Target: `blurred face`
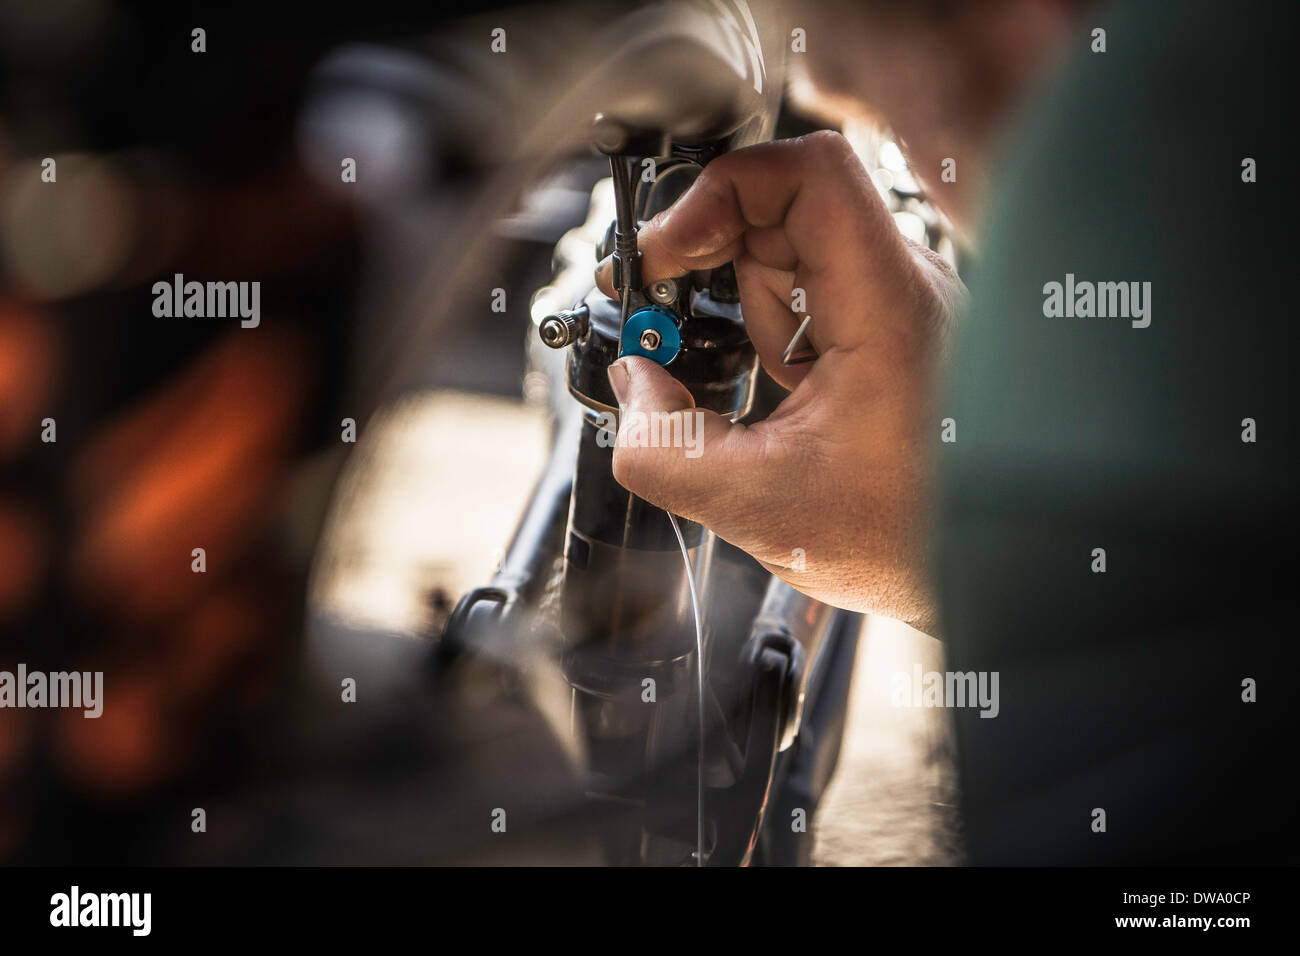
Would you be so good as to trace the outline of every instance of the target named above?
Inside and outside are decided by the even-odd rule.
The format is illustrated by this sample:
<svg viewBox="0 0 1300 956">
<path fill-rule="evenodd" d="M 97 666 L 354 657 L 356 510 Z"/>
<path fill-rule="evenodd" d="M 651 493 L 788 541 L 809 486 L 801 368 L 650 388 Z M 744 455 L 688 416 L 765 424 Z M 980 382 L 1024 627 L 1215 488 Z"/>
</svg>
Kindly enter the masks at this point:
<svg viewBox="0 0 1300 956">
<path fill-rule="evenodd" d="M 1064 57 L 1077 4 L 1061 0 L 823 0 L 806 11 L 794 11 L 793 17 L 809 19 L 807 54 L 790 58 L 814 109 L 826 115 L 883 121 L 903 142 L 915 174 L 925 183 L 931 196 L 959 225 L 974 227 L 992 161 L 991 149 L 1008 115 L 1045 69 Z M 940 175 L 945 159 L 955 160 L 956 181 L 942 182 Z"/>
</svg>

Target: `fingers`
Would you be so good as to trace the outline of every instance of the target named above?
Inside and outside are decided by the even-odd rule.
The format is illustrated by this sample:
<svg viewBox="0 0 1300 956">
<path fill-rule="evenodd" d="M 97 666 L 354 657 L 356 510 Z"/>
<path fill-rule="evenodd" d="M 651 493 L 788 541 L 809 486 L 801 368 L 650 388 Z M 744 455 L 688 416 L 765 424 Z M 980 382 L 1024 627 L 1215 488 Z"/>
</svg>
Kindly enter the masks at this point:
<svg viewBox="0 0 1300 956">
<path fill-rule="evenodd" d="M 745 248 L 747 256 L 765 268 L 791 273 L 799 266 L 798 256 L 782 226 L 774 227 L 755 227 L 748 230 L 745 235 Z"/>
<path fill-rule="evenodd" d="M 633 493 L 658 506 L 689 519 L 708 523 L 716 517 L 715 506 L 724 501 L 729 509 L 746 508 L 755 503 L 744 489 L 761 486 L 760 474 L 764 458 L 761 438 L 741 425 L 731 423 L 714 412 L 696 408 L 688 390 L 660 366 L 644 357 L 627 357 L 610 366 L 609 377 L 620 405 L 619 434 L 614 450 L 613 470 L 616 480 Z M 741 488 L 735 476 L 744 475 L 748 482 Z"/>
<path fill-rule="evenodd" d="M 783 352 L 798 329 L 802 317 L 791 310 L 791 295 L 794 285 L 794 272 L 764 265 L 748 253 L 743 253 L 734 260 L 744 311 L 746 329 L 764 367 L 779 384 L 791 390 L 807 375 L 808 365 L 785 366 L 782 362 Z M 610 281 L 602 265 L 597 278 L 604 276 L 604 281 Z M 612 290 L 605 293 L 616 298 Z"/>
<path fill-rule="evenodd" d="M 823 268 L 833 261 L 840 248 L 832 228 L 846 219 L 846 186 L 857 186 L 865 175 L 845 140 L 836 134 L 820 133 L 806 137 L 763 144 L 721 156 L 706 167 L 685 195 L 642 230 L 643 271 L 649 279 L 717 266 L 735 258 L 744 249 L 743 238 L 748 230 L 783 230 L 790 248 L 780 250 L 783 259 L 792 251 L 802 265 L 811 269 Z M 764 265 L 789 269 L 789 261 L 764 260 L 762 248 L 751 250 Z"/>
<path fill-rule="evenodd" d="M 746 329 L 764 367 L 774 380 L 788 390 L 793 390 L 808 374 L 811 366 L 804 364 L 787 366 L 782 363 L 784 351 L 797 331 L 801 317 L 791 310 L 791 293 L 794 283 L 794 274 L 762 265 L 746 254 L 735 261 L 736 273 L 744 306 Z"/>
<path fill-rule="evenodd" d="M 638 245 L 642 258 L 642 273 L 646 281 L 714 268 L 736 259 L 747 251 L 765 266 L 790 270 L 810 252 L 825 253 L 806 235 L 802 252 L 787 227 L 787 217 L 792 213 L 805 176 L 812 170 L 814 157 L 823 156 L 822 166 L 837 142 L 849 147 L 835 134 L 816 134 L 806 137 L 763 144 L 718 157 L 710 163 L 677 202 L 638 230 Z M 606 259 L 597 269 L 597 284 L 609 294 L 611 270 Z M 799 223 L 807 221 L 809 199 L 806 195 L 799 211 Z M 746 236 L 752 229 L 752 247 L 747 249 Z M 808 190 L 820 194 L 824 202 L 826 189 Z"/>
<path fill-rule="evenodd" d="M 840 268 L 849 250 L 870 256 L 873 251 L 889 251 L 892 256 L 898 246 L 897 231 L 888 212 L 851 146 L 839 133 L 821 132 L 804 137 L 764 144 L 724 155 L 709 164 L 684 196 L 642 230 L 643 271 L 648 280 L 693 269 L 711 268 L 735 258 L 748 234 L 748 252 L 765 266 L 788 270 L 797 267 L 808 275 Z"/>
<path fill-rule="evenodd" d="M 916 269 L 891 216 L 850 145 L 841 135 L 825 131 L 800 138 L 767 143 L 723 155 L 708 164 L 682 198 L 639 230 L 638 240 L 645 282 L 711 268 L 747 256 L 763 268 L 795 273 L 801 285 L 847 292 L 853 288 L 869 313 L 887 310 Z M 828 302 L 808 301 L 805 313 L 815 315 L 814 330 L 818 350 L 859 347 L 869 335 L 858 312 L 827 296 Z M 776 313 L 751 317 L 749 301 L 743 301 L 751 334 Z M 608 266 L 598 268 L 598 285 L 609 294 Z M 790 316 L 783 316 L 778 330 L 784 332 Z"/>
</svg>

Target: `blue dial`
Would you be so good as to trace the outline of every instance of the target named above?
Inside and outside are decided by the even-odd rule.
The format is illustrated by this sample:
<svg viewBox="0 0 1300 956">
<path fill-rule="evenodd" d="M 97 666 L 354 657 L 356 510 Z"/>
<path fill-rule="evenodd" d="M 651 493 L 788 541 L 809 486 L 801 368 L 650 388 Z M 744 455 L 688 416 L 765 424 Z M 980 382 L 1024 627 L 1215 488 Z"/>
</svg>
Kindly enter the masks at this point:
<svg viewBox="0 0 1300 956">
<path fill-rule="evenodd" d="M 665 366 L 675 360 L 681 348 L 681 338 L 673 312 L 656 306 L 650 306 L 641 309 L 630 315 L 623 327 L 620 342 L 620 357 L 635 355 L 643 356 Z"/>
</svg>

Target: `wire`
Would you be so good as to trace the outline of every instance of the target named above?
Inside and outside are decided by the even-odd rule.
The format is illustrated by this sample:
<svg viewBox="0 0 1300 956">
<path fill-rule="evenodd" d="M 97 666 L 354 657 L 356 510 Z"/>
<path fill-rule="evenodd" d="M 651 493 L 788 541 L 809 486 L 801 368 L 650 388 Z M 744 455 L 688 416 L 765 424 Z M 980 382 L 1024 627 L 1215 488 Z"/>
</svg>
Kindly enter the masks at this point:
<svg viewBox="0 0 1300 956">
<path fill-rule="evenodd" d="M 683 557 L 690 594 L 695 625 L 697 657 L 696 661 L 699 735 L 697 749 L 697 842 L 696 855 L 697 867 L 702 867 L 704 858 L 703 823 L 705 713 L 704 694 L 704 655 L 701 616 L 693 569 L 683 535 L 676 517 L 671 512 L 665 511 L 672 525 Z"/>
</svg>

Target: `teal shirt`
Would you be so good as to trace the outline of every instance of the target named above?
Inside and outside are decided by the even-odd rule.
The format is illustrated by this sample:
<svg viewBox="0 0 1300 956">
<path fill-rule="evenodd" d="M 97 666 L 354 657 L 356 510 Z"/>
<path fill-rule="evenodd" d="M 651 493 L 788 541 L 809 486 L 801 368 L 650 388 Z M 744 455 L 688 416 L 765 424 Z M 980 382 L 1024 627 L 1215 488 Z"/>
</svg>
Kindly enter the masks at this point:
<svg viewBox="0 0 1300 956">
<path fill-rule="evenodd" d="M 1292 36 L 1263 3 L 1120 4 L 1086 16 L 1070 64 L 1029 108 L 1003 150 L 999 191 L 957 339 L 941 415 L 956 422 L 956 441 L 938 444 L 941 474 L 935 561 L 950 671 L 999 671 L 1000 713 L 990 720 L 975 709 L 955 710 L 968 852 L 973 863 L 1197 862 L 1296 859 L 1296 794 L 1289 782 L 1297 737 L 1297 500 L 1292 460 L 1297 441 L 1296 373 L 1295 154 L 1288 147 L 1295 121 Z M 1146 314 L 1059 316 L 1052 282 L 1083 292 L 1089 283 L 1136 283 Z M 1095 26 L 1106 30 L 1106 53 L 1091 52 Z M 1117 287 L 1106 298 L 1107 312 L 1124 310 Z M 1257 163 L 1257 182 L 1242 181 L 1246 158 Z M 1246 680 L 1256 681 L 1257 702 L 1242 701 Z"/>
</svg>

